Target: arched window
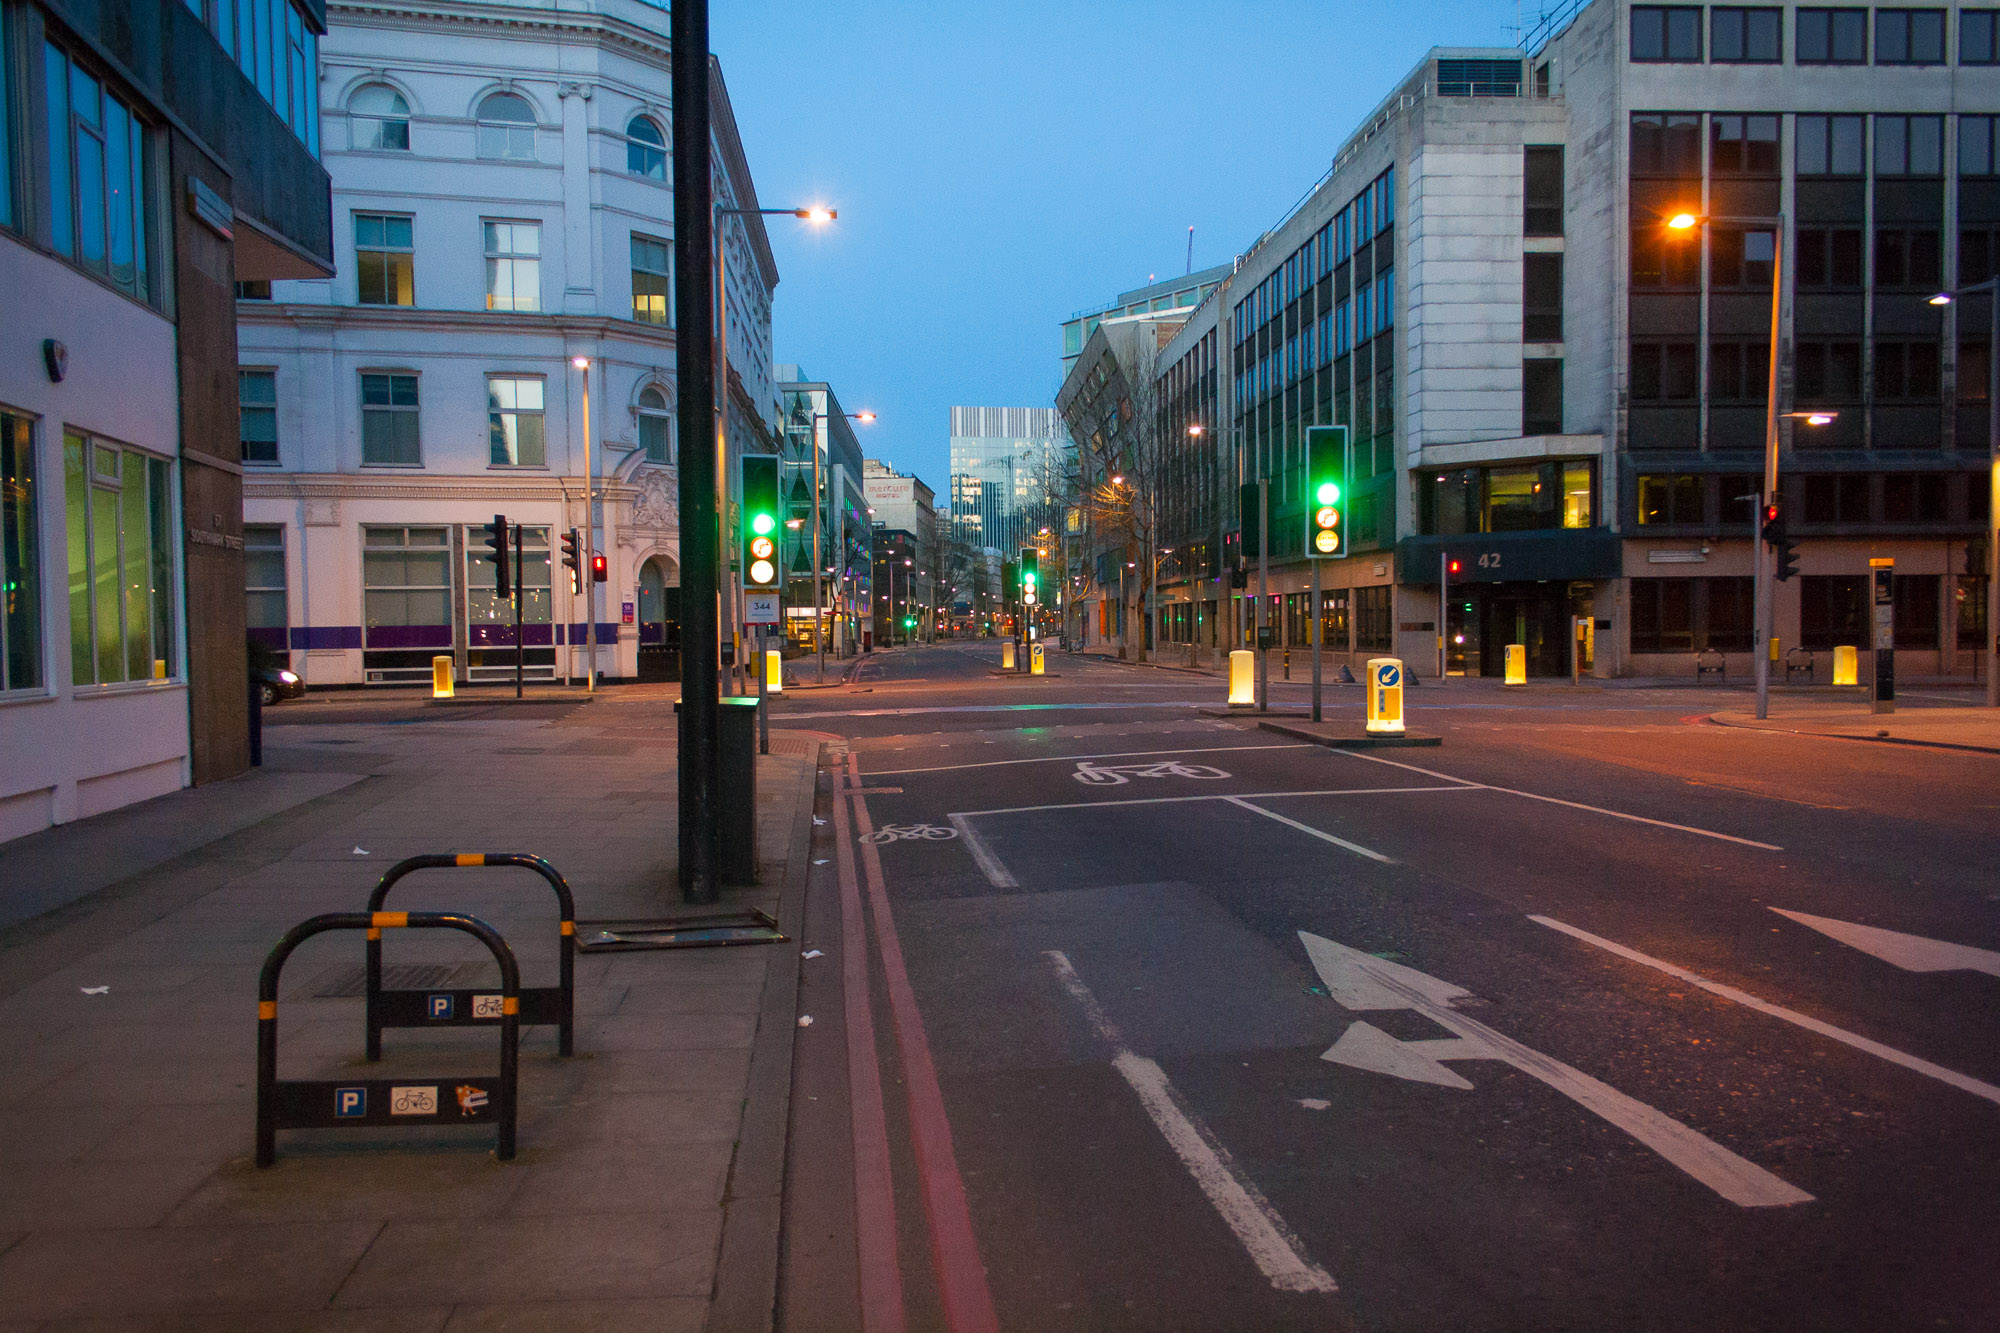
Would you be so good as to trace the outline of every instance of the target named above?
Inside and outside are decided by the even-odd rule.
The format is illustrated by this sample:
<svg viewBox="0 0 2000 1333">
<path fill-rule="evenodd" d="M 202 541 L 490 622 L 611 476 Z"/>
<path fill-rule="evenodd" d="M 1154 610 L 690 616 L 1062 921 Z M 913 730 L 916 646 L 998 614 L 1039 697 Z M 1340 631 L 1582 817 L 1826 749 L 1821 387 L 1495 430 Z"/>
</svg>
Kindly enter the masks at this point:
<svg viewBox="0 0 2000 1333">
<path fill-rule="evenodd" d="M 672 464 L 673 420 L 672 409 L 665 395 L 659 388 L 650 386 L 641 391 L 638 401 L 640 442 L 648 463 Z"/>
<path fill-rule="evenodd" d="M 666 163 L 665 138 L 659 127 L 650 117 L 634 116 L 628 124 L 626 134 L 628 141 L 628 171 L 633 174 L 661 181 L 666 180 Z"/>
<path fill-rule="evenodd" d="M 496 92 L 483 99 L 477 111 L 477 156 L 484 158 L 533 160 L 535 154 L 535 117 L 533 109 L 526 99 L 514 93 Z"/>
<path fill-rule="evenodd" d="M 409 107 L 403 96 L 393 87 L 377 83 L 363 86 L 352 95 L 348 106 L 354 149 L 370 150 L 408 151 L 410 147 L 409 134 Z"/>
</svg>

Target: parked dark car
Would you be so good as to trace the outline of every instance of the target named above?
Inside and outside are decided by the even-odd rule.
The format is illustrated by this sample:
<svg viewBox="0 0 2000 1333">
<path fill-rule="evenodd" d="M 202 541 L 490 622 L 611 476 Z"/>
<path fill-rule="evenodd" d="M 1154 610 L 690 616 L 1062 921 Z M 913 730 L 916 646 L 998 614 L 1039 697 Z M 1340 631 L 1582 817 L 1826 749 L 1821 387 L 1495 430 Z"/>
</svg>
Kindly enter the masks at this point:
<svg viewBox="0 0 2000 1333">
<path fill-rule="evenodd" d="M 282 700 L 302 697 L 305 692 L 305 684 L 298 674 L 290 670 L 285 657 L 253 639 L 249 646 L 249 673 L 251 681 L 258 691 L 263 705 L 268 707 Z"/>
</svg>

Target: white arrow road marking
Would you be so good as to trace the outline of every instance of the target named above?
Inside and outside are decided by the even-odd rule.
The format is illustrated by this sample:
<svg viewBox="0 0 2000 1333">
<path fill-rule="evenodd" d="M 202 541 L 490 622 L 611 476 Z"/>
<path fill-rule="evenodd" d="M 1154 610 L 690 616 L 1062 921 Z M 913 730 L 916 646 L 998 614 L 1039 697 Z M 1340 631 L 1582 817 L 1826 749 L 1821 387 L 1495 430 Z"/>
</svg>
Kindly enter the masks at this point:
<svg viewBox="0 0 2000 1333">
<path fill-rule="evenodd" d="M 1360 855 L 1383 864 L 1395 864 L 1394 859 L 1353 842 L 1338 837 L 1297 820 L 1276 813 L 1235 795 L 1223 798 L 1230 803 L 1259 814 Z"/>
<path fill-rule="evenodd" d="M 1470 1089 L 1472 1085 L 1437 1062 L 1448 1059 L 1492 1059 L 1506 1063 L 1539 1080 L 1619 1128 L 1722 1197 L 1743 1207 L 1782 1206 L 1813 1201 L 1812 1196 L 1666 1115 L 1449 1007 L 1449 1000 L 1469 993 L 1449 983 L 1303 931 L 1298 934 L 1328 991 L 1348 1009 L 1414 1009 L 1454 1034 L 1452 1039 L 1402 1043 L 1362 1022 L 1352 1025 L 1370 1030 L 1348 1043 L 1353 1029 L 1321 1057 L 1326 1060 L 1430 1083 Z"/>
<path fill-rule="evenodd" d="M 1132 1052 L 1063 951 L 1052 950 L 1043 952 L 1067 992 L 1076 1001 L 1098 1036 L 1115 1048 L 1112 1065 L 1132 1088 L 1149 1116 L 1224 1221 L 1274 1288 L 1285 1291 L 1333 1293 L 1337 1283 L 1325 1270 L 1304 1257 L 1304 1245 L 1253 1183 L 1242 1175 L 1226 1148 L 1186 1107 L 1157 1062 Z"/>
<path fill-rule="evenodd" d="M 1902 969 L 1914 972 L 1969 970 L 2000 977 L 2000 952 L 1782 909 L 1771 908 L 1779 914 Z"/>
<path fill-rule="evenodd" d="M 1637 963 L 1659 971 L 1744 1006 L 1791 1023 L 1988 1100 L 2000 1105 L 2000 1087 L 1943 1067 L 1836 1026 L 1761 999 L 1739 989 L 1701 977 L 1692 972 L 1545 916 L 1530 915 L 1529 919 Z"/>
</svg>

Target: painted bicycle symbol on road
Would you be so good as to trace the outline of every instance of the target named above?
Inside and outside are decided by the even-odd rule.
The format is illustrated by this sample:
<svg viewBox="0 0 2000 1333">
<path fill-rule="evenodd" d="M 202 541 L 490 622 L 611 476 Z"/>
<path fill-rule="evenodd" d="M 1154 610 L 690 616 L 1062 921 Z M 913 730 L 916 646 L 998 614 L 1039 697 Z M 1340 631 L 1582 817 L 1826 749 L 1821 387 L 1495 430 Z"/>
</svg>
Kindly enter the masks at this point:
<svg viewBox="0 0 2000 1333">
<path fill-rule="evenodd" d="M 1214 767 L 1169 761 L 1159 763 L 1115 766 L 1101 766 L 1083 760 L 1071 777 L 1086 785 L 1125 785 L 1134 778 L 1161 778 L 1176 777 L 1206 780 L 1227 779 L 1231 774 Z"/>
<path fill-rule="evenodd" d="M 877 830 L 859 837 L 858 841 L 865 844 L 881 845 L 896 841 L 925 840 L 952 840 L 958 837 L 957 829 L 927 824 L 900 825 L 886 824 Z"/>
</svg>

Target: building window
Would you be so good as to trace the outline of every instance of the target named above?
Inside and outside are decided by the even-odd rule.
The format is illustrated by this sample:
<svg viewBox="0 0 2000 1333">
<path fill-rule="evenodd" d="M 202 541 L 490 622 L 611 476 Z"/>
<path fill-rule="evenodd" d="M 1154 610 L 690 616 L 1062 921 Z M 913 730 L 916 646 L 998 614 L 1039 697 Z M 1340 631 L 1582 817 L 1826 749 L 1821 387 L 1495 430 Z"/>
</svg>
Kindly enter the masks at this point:
<svg viewBox="0 0 2000 1333">
<path fill-rule="evenodd" d="M 1711 651 L 1748 651 L 1752 645 L 1753 579 L 1738 577 L 1713 578 L 1636 578 L 1631 580 L 1631 652 L 1657 654 Z"/>
<path fill-rule="evenodd" d="M 1883 476 L 1883 522 L 1903 524 L 1942 524 L 1949 521 L 1948 478 L 1942 473 L 1890 473 Z"/>
<path fill-rule="evenodd" d="M 1710 283 L 1712 288 L 1768 292 L 1772 284 L 1775 240 L 1773 232 L 1766 230 L 1744 231 L 1717 227 L 1710 230 Z"/>
<path fill-rule="evenodd" d="M 490 461 L 495 466 L 546 466 L 544 409 L 544 381 L 538 377 L 493 376 L 488 378 Z"/>
<path fill-rule="evenodd" d="M 1916 288 L 1934 292 L 1940 282 L 1941 264 L 1941 234 L 1934 230 L 1913 230 L 1892 229 L 1878 231 L 1876 235 L 1875 280 L 1877 288 Z"/>
<path fill-rule="evenodd" d="M 1866 605 L 1869 579 L 1864 575 L 1806 576 L 1800 578 L 1801 646 L 1811 651 L 1829 651 L 1838 646 L 1864 647 L 1869 641 L 1866 635 Z"/>
<path fill-rule="evenodd" d="M 1694 401 L 1699 393 L 1697 345 L 1690 343 L 1657 343 L 1634 340 L 1631 349 L 1630 397 L 1635 401 Z"/>
<path fill-rule="evenodd" d="M 1712 7 L 1710 11 L 1710 60 L 1719 63 L 1779 63 L 1781 59 L 1781 9 L 1773 7 L 1748 8 Z"/>
<path fill-rule="evenodd" d="M 421 466 L 419 431 L 418 376 L 410 373 L 373 372 L 361 374 L 362 416 L 362 462 L 370 465 Z"/>
<path fill-rule="evenodd" d="M 1934 650 L 1940 646 L 1941 582 L 1938 575 L 1898 575 L 1892 575 L 1892 596 L 1894 623 L 1893 638 L 1895 647 L 1901 649 Z"/>
<path fill-rule="evenodd" d="M 488 310 L 535 311 L 540 309 L 539 252 L 540 224 L 531 222 L 482 220 L 486 270 L 486 305 Z"/>
<path fill-rule="evenodd" d="M 79 685 L 167 679 L 174 674 L 173 611 L 179 600 L 173 555 L 177 534 L 172 520 L 171 465 L 165 460 L 111 446 L 79 434 L 65 433 L 64 447 L 73 681 Z"/>
<path fill-rule="evenodd" d="M 1943 117 L 1885 115 L 1875 117 L 1875 171 L 1877 176 L 1940 176 L 1943 171 Z"/>
<path fill-rule="evenodd" d="M 1941 387 L 1938 343 L 1932 342 L 1878 342 L 1874 346 L 1874 393 L 1877 401 L 1934 402 L 1940 398 Z"/>
<path fill-rule="evenodd" d="M 635 321 L 670 327 L 673 321 L 672 268 L 672 242 L 634 233 L 630 237 L 630 255 L 633 297 L 633 317 Z"/>
<path fill-rule="evenodd" d="M 150 297 L 147 269 L 147 203 L 144 126 L 130 108 L 52 43 L 45 47 L 51 239 L 56 250 L 126 293 L 143 300 Z"/>
<path fill-rule="evenodd" d="M 1523 231 L 1526 236 L 1562 236 L 1564 228 L 1564 148 L 1560 145 L 1526 145 L 1523 151 L 1524 206 Z"/>
<path fill-rule="evenodd" d="M 1711 344 L 1709 394 L 1711 401 L 1722 403 L 1763 403 L 1768 397 L 1769 343 L 1759 342 L 1747 343 L 1717 342 Z"/>
<path fill-rule="evenodd" d="M 12 161 L 15 117 L 11 88 L 13 75 L 11 50 L 6 31 L 13 25 L 0 26 L 0 225 L 11 228 L 16 226 Z"/>
<path fill-rule="evenodd" d="M 428 671 L 432 654 L 453 651 L 451 546 L 448 528 L 442 527 L 363 528 L 363 608 L 364 666 L 372 670 L 404 669 L 414 678 L 418 670 Z M 493 586 L 490 569 L 486 581 L 489 597 Z"/>
<path fill-rule="evenodd" d="M 476 150 L 478 158 L 489 159 L 533 160 L 535 156 L 535 113 L 529 102 L 518 94 L 496 91 L 480 103 L 477 113 Z"/>
<path fill-rule="evenodd" d="M 1796 10 L 1795 57 L 1798 64 L 1863 64 L 1867 58 L 1867 10 L 1863 8 L 1801 8 Z"/>
<path fill-rule="evenodd" d="M 1563 361 L 1559 358 L 1531 358 L 1523 360 L 1522 424 L 1521 433 L 1525 436 L 1559 434 L 1563 431 Z"/>
<path fill-rule="evenodd" d="M 1559 253 L 1530 253 L 1523 256 L 1523 342 L 1558 342 L 1563 340 L 1563 255 Z"/>
<path fill-rule="evenodd" d="M 252 300 L 269 301 L 273 299 L 271 280 L 240 280 L 235 283 L 235 295 L 237 300 Z"/>
<path fill-rule="evenodd" d="M 1356 651 L 1388 651 L 1392 646 L 1391 587 L 1384 585 L 1355 588 L 1353 593 L 1356 647 Z"/>
<path fill-rule="evenodd" d="M 1871 521 L 1869 475 L 1859 473 L 1815 473 L 1804 476 L 1802 520 L 1810 524 L 1864 524 Z"/>
<path fill-rule="evenodd" d="M 1779 119 L 1776 115 L 1716 115 L 1711 117 L 1711 169 L 1715 175 L 1776 177 L 1780 172 Z"/>
<path fill-rule="evenodd" d="M 277 653 L 288 652 L 288 620 L 284 530 L 282 525 L 247 525 L 243 527 L 246 591 L 246 623 L 250 639 Z"/>
<path fill-rule="evenodd" d="M 353 147 L 358 150 L 409 151 L 409 106 L 399 91 L 387 84 L 365 84 L 350 97 L 349 114 Z"/>
<path fill-rule="evenodd" d="M 1702 58 L 1701 27 L 1702 8 L 1698 6 L 1633 6 L 1631 12 L 1631 59 L 1636 62 L 1699 62 Z"/>
<path fill-rule="evenodd" d="M 1864 134 L 1864 118 L 1856 115 L 1799 115 L 1795 123 L 1795 163 L 1799 176 L 1860 176 L 1865 172 Z"/>
<path fill-rule="evenodd" d="M 2000 18 L 2000 10 L 1961 10 L 1961 31 L 1959 49 L 1959 62 L 1963 65 L 1989 65 L 2000 63 Z"/>
<path fill-rule="evenodd" d="M 475 652 L 471 666 L 479 667 L 481 650 L 508 649 L 498 662 L 510 676 L 514 663 L 514 601 L 497 595 L 493 568 L 484 544 L 486 527 L 474 524 L 462 530 L 468 644 Z M 552 625 L 551 566 L 548 526 L 519 525 L 520 559 L 515 565 L 527 666 L 549 668 L 554 660 Z"/>
<path fill-rule="evenodd" d="M 44 686 L 43 645 L 40 599 L 41 588 L 38 483 L 35 467 L 34 430 L 29 418 L 0 409 L 0 691 L 39 689 Z"/>
<path fill-rule="evenodd" d="M 1859 342 L 1815 342 L 1799 342 L 1795 348 L 1794 377 L 1797 401 L 1816 406 L 1859 403 L 1861 394 L 1861 355 Z"/>
<path fill-rule="evenodd" d="M 1698 474 L 1641 474 L 1638 478 L 1637 523 L 1642 526 L 1681 525 L 1700 525 L 1704 520 L 1702 489 L 1702 479 Z"/>
<path fill-rule="evenodd" d="M 274 464 L 279 461 L 277 441 L 275 370 L 239 370 L 239 433 L 242 462 Z"/>
<path fill-rule="evenodd" d="M 629 122 L 626 130 L 627 146 L 627 169 L 631 174 L 660 181 L 667 180 L 666 139 L 660 127 L 649 116 L 634 116 Z"/>
<path fill-rule="evenodd" d="M 356 253 L 357 299 L 360 304 L 414 305 L 413 219 L 409 216 L 357 212 L 353 215 Z"/>
<path fill-rule="evenodd" d="M 1857 229 L 1818 229 L 1800 228 L 1796 234 L 1795 279 L 1800 290 L 1859 290 L 1862 286 L 1862 233 Z"/>
<path fill-rule="evenodd" d="M 673 442 L 674 420 L 671 406 L 662 390 L 657 387 L 649 386 L 641 391 L 638 401 L 639 433 L 641 446 L 648 463 L 673 464 Z"/>
<path fill-rule="evenodd" d="M 1989 177 L 1996 174 L 1995 161 L 2000 155 L 1995 153 L 1996 125 L 2000 119 L 1992 116 L 1960 116 L 1958 120 L 1959 128 L 1959 173 L 1961 177 Z"/>
<path fill-rule="evenodd" d="M 1634 228 L 1631 234 L 1631 284 L 1634 289 L 1655 290 L 1699 290 L 1701 246 L 1698 240 L 1677 232 L 1671 232 L 1654 221 Z"/>
<path fill-rule="evenodd" d="M 1641 113 L 1632 115 L 1630 122 L 1632 175 L 1637 176 L 1699 180 L 1702 173 L 1701 146 L 1701 118 L 1696 115 L 1673 115 L 1654 113 Z"/>
<path fill-rule="evenodd" d="M 1939 9 L 1884 9 L 1875 10 L 1875 63 L 1879 65 L 1896 64 L 1932 65 L 1944 63 L 1945 10 Z"/>
</svg>

